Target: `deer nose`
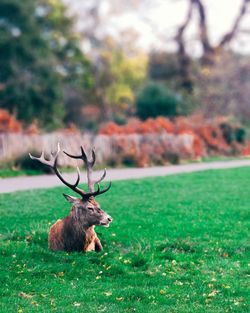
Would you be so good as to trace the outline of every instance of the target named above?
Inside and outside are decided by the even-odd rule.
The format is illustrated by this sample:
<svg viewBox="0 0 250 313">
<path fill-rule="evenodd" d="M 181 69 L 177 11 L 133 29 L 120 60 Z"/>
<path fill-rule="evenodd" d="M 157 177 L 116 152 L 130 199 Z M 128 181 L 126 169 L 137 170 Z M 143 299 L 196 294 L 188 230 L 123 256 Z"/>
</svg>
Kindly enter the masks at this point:
<svg viewBox="0 0 250 313">
<path fill-rule="evenodd" d="M 112 218 L 110 216 L 107 218 L 110 223 L 112 220 Z"/>
</svg>

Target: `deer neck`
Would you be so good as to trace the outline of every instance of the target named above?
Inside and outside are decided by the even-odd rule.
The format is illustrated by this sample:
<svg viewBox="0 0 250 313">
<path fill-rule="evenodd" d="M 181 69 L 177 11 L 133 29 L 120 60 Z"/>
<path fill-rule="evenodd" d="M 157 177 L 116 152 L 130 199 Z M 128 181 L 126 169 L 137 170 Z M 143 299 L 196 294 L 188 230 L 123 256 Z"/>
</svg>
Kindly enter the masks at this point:
<svg viewBox="0 0 250 313">
<path fill-rule="evenodd" d="M 84 223 L 82 221 L 80 222 L 76 216 L 74 214 L 70 213 L 67 218 L 69 221 L 70 219 L 70 225 L 71 223 L 72 227 L 76 233 L 83 234 L 81 233 L 86 233 L 90 232 L 94 230 L 94 226 L 93 225 L 89 225 L 88 222 Z"/>
</svg>

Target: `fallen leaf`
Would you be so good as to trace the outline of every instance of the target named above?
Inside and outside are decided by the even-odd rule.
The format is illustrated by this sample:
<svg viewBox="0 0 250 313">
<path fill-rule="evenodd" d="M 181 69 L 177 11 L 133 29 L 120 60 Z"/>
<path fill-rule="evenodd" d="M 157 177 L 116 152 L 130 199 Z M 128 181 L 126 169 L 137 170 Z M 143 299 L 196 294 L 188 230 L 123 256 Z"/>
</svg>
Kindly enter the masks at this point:
<svg viewBox="0 0 250 313">
<path fill-rule="evenodd" d="M 116 297 L 116 300 L 119 301 L 123 301 L 125 299 L 122 297 Z"/>
<path fill-rule="evenodd" d="M 28 235 L 25 237 L 27 241 L 31 241 L 32 240 L 32 236 L 30 235 Z"/>
<path fill-rule="evenodd" d="M 37 301 L 31 301 L 31 304 L 37 306 L 38 306 L 38 305 Z"/>
<path fill-rule="evenodd" d="M 184 284 L 180 281 L 176 280 L 174 284 L 177 285 L 183 286 L 182 285 Z"/>
<path fill-rule="evenodd" d="M 24 292 L 19 292 L 18 296 L 22 298 L 27 299 L 32 298 L 32 295 L 27 294 Z"/>
<path fill-rule="evenodd" d="M 212 292 L 208 294 L 208 297 L 213 297 L 218 293 L 220 292 L 217 290 L 213 290 Z"/>
<path fill-rule="evenodd" d="M 64 272 L 58 272 L 57 276 L 62 277 L 64 277 Z"/>
<path fill-rule="evenodd" d="M 228 285 L 222 284 L 222 287 L 226 289 L 230 289 L 231 288 L 230 285 Z"/>
</svg>

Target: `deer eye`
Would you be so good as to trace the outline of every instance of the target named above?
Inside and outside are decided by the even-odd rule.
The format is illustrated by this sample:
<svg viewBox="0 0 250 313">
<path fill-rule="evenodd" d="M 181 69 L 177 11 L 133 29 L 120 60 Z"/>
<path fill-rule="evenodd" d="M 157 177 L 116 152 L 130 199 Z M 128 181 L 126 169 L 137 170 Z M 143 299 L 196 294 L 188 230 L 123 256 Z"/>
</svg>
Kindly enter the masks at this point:
<svg viewBox="0 0 250 313">
<path fill-rule="evenodd" d="M 93 207 L 87 207 L 88 210 L 93 211 L 94 211 Z"/>
</svg>

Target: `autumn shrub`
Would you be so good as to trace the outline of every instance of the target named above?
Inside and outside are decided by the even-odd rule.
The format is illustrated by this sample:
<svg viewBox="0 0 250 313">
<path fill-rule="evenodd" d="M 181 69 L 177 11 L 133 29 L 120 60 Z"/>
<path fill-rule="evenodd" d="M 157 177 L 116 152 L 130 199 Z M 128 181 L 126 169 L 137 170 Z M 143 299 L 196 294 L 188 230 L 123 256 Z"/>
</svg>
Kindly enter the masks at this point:
<svg viewBox="0 0 250 313">
<path fill-rule="evenodd" d="M 188 117 L 180 116 L 171 121 L 165 117 L 149 118 L 142 121 L 135 118 L 129 119 L 126 125 L 118 125 L 113 122 L 108 123 L 102 126 L 100 130 L 100 134 L 107 135 L 111 140 L 115 147 L 119 147 L 119 161 L 128 165 L 147 166 L 153 164 L 161 165 L 168 163 L 177 164 L 183 159 L 197 159 L 211 155 L 218 155 L 233 156 L 247 153 L 246 146 L 247 146 L 246 133 L 245 129 L 239 125 L 230 121 L 230 119 L 223 117 L 218 117 L 211 119 L 206 119 L 201 115 L 197 114 Z M 134 143 L 133 150 L 130 146 Z"/>
<path fill-rule="evenodd" d="M 0 109 L 0 133 L 22 133 L 30 135 L 36 135 L 41 133 L 37 120 L 33 120 L 28 126 L 24 127 L 22 123 L 16 119 L 15 115 L 11 115 L 8 111 L 4 109 Z"/>
<path fill-rule="evenodd" d="M 10 115 L 10 114 L 7 110 L 1 109 L 0 110 L 0 133 L 17 133 L 22 131 L 22 126 L 21 122 L 17 121 L 15 117 L 16 116 Z"/>
</svg>

